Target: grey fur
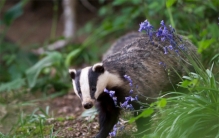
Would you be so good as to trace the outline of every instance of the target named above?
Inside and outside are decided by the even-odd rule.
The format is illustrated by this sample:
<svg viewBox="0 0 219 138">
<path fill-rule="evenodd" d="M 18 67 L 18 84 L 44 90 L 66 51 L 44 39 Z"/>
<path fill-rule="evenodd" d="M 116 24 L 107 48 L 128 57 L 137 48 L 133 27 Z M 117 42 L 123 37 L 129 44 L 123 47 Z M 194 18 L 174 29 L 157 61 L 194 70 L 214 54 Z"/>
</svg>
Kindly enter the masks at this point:
<svg viewBox="0 0 219 138">
<path fill-rule="evenodd" d="M 129 33 L 124 36 L 123 36 L 117 40 L 117 41 L 112 44 L 112 45 L 103 56 L 102 60 L 108 59 L 106 58 L 110 56 L 110 55 L 114 54 L 119 51 L 128 44 L 132 43 L 136 39 L 140 37 L 141 37 L 142 34 L 140 33 L 131 32 L 133 33 Z"/>
<path fill-rule="evenodd" d="M 187 40 L 183 40 L 184 43 L 187 50 L 187 54 L 181 51 L 179 55 L 174 51 L 169 50 L 169 54 L 164 54 L 163 46 L 169 46 L 169 43 L 167 41 L 163 42 L 157 38 L 153 38 L 153 44 L 147 35 L 139 33 L 131 33 L 122 37 L 112 45 L 112 47 L 106 53 L 103 59 L 103 65 L 105 69 L 111 73 L 119 74 L 121 77 L 126 74 L 130 76 L 134 84 L 134 86 L 138 85 L 138 90 L 134 91 L 136 95 L 143 95 L 147 97 L 152 97 L 154 98 L 158 96 L 161 91 L 167 91 L 172 89 L 171 83 L 175 84 L 179 82 L 179 76 L 175 73 L 177 72 L 180 76 L 184 74 L 186 69 L 190 69 L 191 66 L 184 61 L 188 61 L 185 55 L 196 55 L 196 47 Z M 128 84 L 123 86 L 127 91 L 127 95 L 130 88 Z M 140 97 L 141 100 L 145 101 L 146 97 Z M 165 67 L 159 64 L 160 62 L 164 63 Z M 177 39 L 177 43 L 180 44 L 180 39 Z M 175 71 L 172 71 L 174 67 Z"/>
</svg>

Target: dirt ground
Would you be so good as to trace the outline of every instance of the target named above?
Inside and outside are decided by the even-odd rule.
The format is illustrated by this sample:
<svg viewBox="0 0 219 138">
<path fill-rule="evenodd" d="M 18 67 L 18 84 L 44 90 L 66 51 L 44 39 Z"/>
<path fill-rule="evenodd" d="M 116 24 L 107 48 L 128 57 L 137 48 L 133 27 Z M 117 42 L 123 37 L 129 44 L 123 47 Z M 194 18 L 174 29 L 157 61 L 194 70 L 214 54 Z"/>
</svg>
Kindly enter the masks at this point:
<svg viewBox="0 0 219 138">
<path fill-rule="evenodd" d="M 90 138 L 95 137 L 95 136 L 99 131 L 99 126 L 97 116 L 97 114 L 94 119 L 92 119 L 88 117 L 81 117 L 81 113 L 86 110 L 82 109 L 81 103 L 78 97 L 73 93 L 70 93 L 62 97 L 58 97 L 52 100 L 51 100 L 50 104 L 52 108 L 53 111 L 55 111 L 56 119 L 51 119 L 48 120 L 48 124 L 53 124 L 54 126 L 54 132 L 58 131 L 57 137 L 74 138 Z M 118 132 L 117 138 L 138 138 L 132 134 L 137 131 L 136 126 L 133 124 L 129 124 L 123 120 L 121 118 L 120 120 L 121 124 L 121 128 L 123 128 L 123 130 Z M 64 117 L 66 118 L 60 121 L 59 119 L 57 120 L 58 117 Z"/>
</svg>

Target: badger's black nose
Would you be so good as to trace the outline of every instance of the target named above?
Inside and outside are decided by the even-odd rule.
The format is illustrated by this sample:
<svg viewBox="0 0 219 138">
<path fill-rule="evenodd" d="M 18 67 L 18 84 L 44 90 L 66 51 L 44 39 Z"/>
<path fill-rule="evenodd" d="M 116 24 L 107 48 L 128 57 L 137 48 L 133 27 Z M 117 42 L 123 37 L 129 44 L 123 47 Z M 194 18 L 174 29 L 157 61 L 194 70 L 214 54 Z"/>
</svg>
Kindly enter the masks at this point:
<svg viewBox="0 0 219 138">
<path fill-rule="evenodd" d="M 90 101 L 89 103 L 84 104 L 84 108 L 87 109 L 91 109 L 89 108 L 93 107 L 93 105 Z"/>
</svg>

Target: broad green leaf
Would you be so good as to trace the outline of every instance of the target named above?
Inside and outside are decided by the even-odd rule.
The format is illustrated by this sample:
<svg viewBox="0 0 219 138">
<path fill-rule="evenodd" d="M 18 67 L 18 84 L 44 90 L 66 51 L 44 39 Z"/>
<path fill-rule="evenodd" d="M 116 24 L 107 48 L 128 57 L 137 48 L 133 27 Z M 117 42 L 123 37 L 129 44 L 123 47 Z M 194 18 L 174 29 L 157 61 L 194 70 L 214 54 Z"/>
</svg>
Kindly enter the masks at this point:
<svg viewBox="0 0 219 138">
<path fill-rule="evenodd" d="M 23 86 L 25 85 L 25 79 L 19 78 L 17 79 L 16 79 L 10 82 L 4 83 L 3 82 L 0 86 L 0 92 L 2 92 L 14 90 L 19 89 Z"/>
<path fill-rule="evenodd" d="M 166 7 L 168 8 L 172 6 L 176 1 L 177 0 L 166 0 Z"/>
<path fill-rule="evenodd" d="M 208 40 L 203 40 L 199 42 L 198 43 L 198 52 L 201 53 L 206 49 L 213 43 L 215 42 L 215 39 L 212 39 Z"/>
<path fill-rule="evenodd" d="M 8 26 L 17 18 L 23 14 L 23 5 L 22 1 L 18 3 L 11 8 L 7 11 L 6 12 L 3 17 L 3 22 Z"/>
<path fill-rule="evenodd" d="M 180 86 L 184 88 L 187 88 L 189 86 L 190 82 L 191 81 L 185 80 L 181 83 L 181 85 Z"/>
<path fill-rule="evenodd" d="M 33 66 L 26 71 L 26 74 L 29 87 L 31 88 L 35 86 L 37 79 L 37 78 L 39 75 L 42 69 L 49 66 L 53 65 L 53 64 L 61 61 L 62 59 L 62 55 L 60 53 L 56 52 L 50 52 L 52 53 L 47 53 L 47 56 L 42 59 Z"/>
<path fill-rule="evenodd" d="M 154 109 L 150 108 L 148 108 L 142 112 L 141 115 L 143 117 L 147 117 L 151 115 L 154 111 Z"/>
</svg>

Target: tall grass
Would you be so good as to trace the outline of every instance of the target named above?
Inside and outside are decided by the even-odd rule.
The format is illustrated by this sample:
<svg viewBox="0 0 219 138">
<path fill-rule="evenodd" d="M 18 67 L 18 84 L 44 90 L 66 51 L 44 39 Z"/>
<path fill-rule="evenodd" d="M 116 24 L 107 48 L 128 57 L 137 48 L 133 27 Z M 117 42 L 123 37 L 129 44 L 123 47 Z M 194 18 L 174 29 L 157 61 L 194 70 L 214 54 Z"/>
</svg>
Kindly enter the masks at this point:
<svg viewBox="0 0 219 138">
<path fill-rule="evenodd" d="M 183 82 L 178 86 L 185 88 L 190 93 L 180 92 L 173 92 L 169 94 L 177 94 L 177 96 L 171 97 L 166 99 L 168 103 L 166 107 L 161 109 L 156 113 L 152 116 L 153 128 L 154 132 L 153 136 L 163 138 L 219 138 L 219 86 L 218 88 L 219 82 L 216 81 L 215 76 L 212 72 L 213 64 L 211 68 L 204 71 L 197 66 L 195 70 L 199 71 L 196 73 L 190 73 L 189 76 L 183 76 Z"/>
</svg>

